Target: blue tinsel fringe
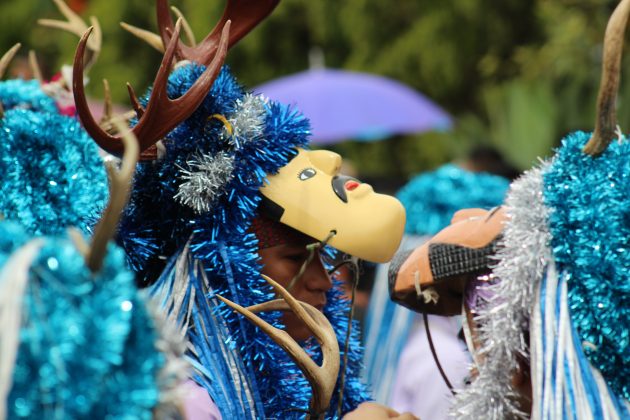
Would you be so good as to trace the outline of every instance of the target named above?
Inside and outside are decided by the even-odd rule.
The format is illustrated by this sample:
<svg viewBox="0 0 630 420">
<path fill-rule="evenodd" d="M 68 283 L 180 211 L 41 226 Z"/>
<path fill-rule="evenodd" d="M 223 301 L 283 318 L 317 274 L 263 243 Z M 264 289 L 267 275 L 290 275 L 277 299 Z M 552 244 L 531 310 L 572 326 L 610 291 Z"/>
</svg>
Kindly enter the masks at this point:
<svg viewBox="0 0 630 420">
<path fill-rule="evenodd" d="M 550 224 L 553 251 L 559 270 L 568 272 L 568 295 L 570 312 L 581 341 L 593 344 L 584 346 L 584 351 L 592 364 L 599 369 L 614 393 L 630 401 L 630 364 L 627 359 L 630 352 L 630 236 L 630 144 L 626 138 L 622 142 L 614 141 L 601 156 L 594 158 L 583 153 L 582 149 L 590 137 L 590 133 L 576 132 L 564 139 L 549 170 L 544 176 L 545 187 L 544 198 L 546 205 L 551 208 Z"/>
</svg>

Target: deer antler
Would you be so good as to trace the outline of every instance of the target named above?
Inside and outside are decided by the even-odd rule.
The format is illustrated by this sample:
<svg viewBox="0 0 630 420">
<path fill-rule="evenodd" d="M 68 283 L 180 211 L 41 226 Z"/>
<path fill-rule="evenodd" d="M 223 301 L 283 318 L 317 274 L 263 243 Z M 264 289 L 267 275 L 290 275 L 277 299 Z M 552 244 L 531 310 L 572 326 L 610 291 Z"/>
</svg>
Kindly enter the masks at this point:
<svg viewBox="0 0 630 420">
<path fill-rule="evenodd" d="M 21 46 L 21 44 L 17 43 L 4 54 L 0 60 L 0 81 L 4 76 L 4 74 L 9 64 Z M 4 107 L 0 101 L 0 119 L 4 118 Z"/>
<path fill-rule="evenodd" d="M 121 123 L 115 120 L 112 122 L 122 134 L 121 138 L 125 149 L 120 168 L 118 172 L 111 161 L 106 163 L 106 166 L 110 181 L 110 198 L 106 209 L 101 219 L 95 229 L 91 245 L 86 256 L 86 263 L 92 272 L 98 272 L 102 265 L 103 260 L 106 254 L 107 245 L 115 234 L 121 213 L 128 200 L 131 186 L 131 180 L 133 176 L 139 153 L 139 147 L 137 139 L 130 130 Z"/>
<path fill-rule="evenodd" d="M 597 105 L 597 118 L 594 133 L 583 149 L 583 152 L 593 156 L 598 156 L 605 150 L 615 136 L 615 131 L 617 122 L 616 113 L 616 99 L 619 87 L 621 60 L 624 36 L 630 11 L 630 0 L 622 0 L 609 20 L 605 34 L 602 73 Z"/>
<path fill-rule="evenodd" d="M 2 79 L 3 78 L 7 68 L 9 64 L 21 46 L 21 44 L 17 43 L 4 54 L 0 60 L 0 79 Z"/>
<path fill-rule="evenodd" d="M 43 76 L 42 73 L 41 68 L 39 65 L 36 54 L 34 50 L 29 50 L 28 58 L 30 67 L 33 74 L 33 77 L 40 82 L 40 84 L 44 82 Z"/>
<path fill-rule="evenodd" d="M 227 51 L 228 37 L 230 29 L 230 21 L 226 22 L 223 28 L 220 42 L 214 58 L 203 73 L 186 93 L 177 99 L 170 99 L 167 94 L 166 87 L 169 73 L 177 44 L 181 24 L 179 20 L 175 28 L 175 35 L 167 48 L 155 79 L 149 103 L 133 129 L 133 133 L 138 139 L 140 146 L 140 152 L 146 151 L 164 136 L 193 113 L 207 95 L 222 66 Z M 76 52 L 73 70 L 73 91 L 78 114 L 86 130 L 102 149 L 119 156 L 123 149 L 121 139 L 108 133 L 101 128 L 95 120 L 89 109 L 84 90 L 83 75 L 83 57 L 87 41 L 92 31 L 91 27 L 82 37 Z M 132 95 L 132 103 L 137 100 Z"/>
<path fill-rule="evenodd" d="M 45 19 L 39 19 L 38 23 L 43 26 L 60 29 L 74 34 L 80 37 L 84 34 L 88 27 L 84 21 L 74 12 L 67 6 L 63 0 L 53 0 L 53 1 L 61 13 L 68 21 Z M 87 61 L 86 68 L 91 67 L 96 61 L 100 53 L 102 42 L 102 32 L 98 20 L 91 15 L 90 20 L 91 25 L 94 29 L 94 37 L 88 41 L 87 47 L 91 54 Z"/>
<path fill-rule="evenodd" d="M 121 27 L 135 36 L 140 39 L 144 41 L 159 52 L 164 53 L 164 45 L 159 35 L 144 29 L 128 24 L 124 22 L 120 22 Z"/>
<path fill-rule="evenodd" d="M 144 41 L 159 52 L 164 53 L 164 44 L 161 37 L 157 34 L 141 28 L 122 22 L 120 24 L 122 28 L 129 32 L 138 38 Z M 182 27 L 187 38 L 189 45 L 194 47 L 197 44 L 192 29 L 180 10 L 173 6 L 170 8 L 178 18 L 182 20 Z"/>
<path fill-rule="evenodd" d="M 208 35 L 197 46 L 187 46 L 178 41 L 176 54 L 179 60 L 190 60 L 206 66 L 218 48 L 221 28 L 228 21 L 232 21 L 234 27 L 230 34 L 227 48 L 230 48 L 248 33 L 272 11 L 280 0 L 228 0 L 220 21 Z M 164 45 L 168 45 L 173 35 L 173 22 L 168 5 L 168 0 L 156 0 L 158 27 Z"/>
<path fill-rule="evenodd" d="M 88 246 L 80 232 L 72 227 L 68 232 L 74 242 L 77 249 L 84 255 L 88 268 L 94 273 L 100 271 L 109 241 L 114 236 L 121 213 L 128 200 L 132 179 L 138 159 L 138 140 L 129 129 L 118 120 L 112 120 L 112 124 L 122 133 L 122 141 L 125 149 L 119 171 L 115 169 L 112 161 L 105 163 L 110 183 L 110 195 L 108 204 L 95 230 L 91 244 Z"/>
<path fill-rule="evenodd" d="M 339 349 L 337 340 L 334 330 L 325 315 L 311 305 L 297 300 L 282 286 L 267 276 L 261 275 L 273 287 L 283 299 L 278 299 L 245 308 L 218 295 L 217 298 L 244 316 L 251 322 L 260 328 L 288 353 L 302 371 L 311 385 L 313 393 L 308 418 L 322 418 L 328 408 L 337 378 L 340 365 Z M 293 311 L 310 329 L 321 346 L 323 357 L 322 365 L 318 366 L 286 331 L 274 327 L 254 314 L 271 310 Z"/>
</svg>

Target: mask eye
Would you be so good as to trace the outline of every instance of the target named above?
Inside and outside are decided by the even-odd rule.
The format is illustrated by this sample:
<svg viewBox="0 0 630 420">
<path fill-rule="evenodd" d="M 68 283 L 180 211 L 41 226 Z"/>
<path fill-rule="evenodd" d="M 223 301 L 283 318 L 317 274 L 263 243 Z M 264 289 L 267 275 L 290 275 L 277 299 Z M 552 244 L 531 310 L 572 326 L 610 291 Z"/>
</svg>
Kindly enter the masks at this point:
<svg viewBox="0 0 630 420">
<path fill-rule="evenodd" d="M 306 168 L 300 172 L 299 177 L 300 180 L 303 181 L 307 180 L 315 176 L 317 172 L 316 171 L 315 169 L 311 168 Z"/>
</svg>

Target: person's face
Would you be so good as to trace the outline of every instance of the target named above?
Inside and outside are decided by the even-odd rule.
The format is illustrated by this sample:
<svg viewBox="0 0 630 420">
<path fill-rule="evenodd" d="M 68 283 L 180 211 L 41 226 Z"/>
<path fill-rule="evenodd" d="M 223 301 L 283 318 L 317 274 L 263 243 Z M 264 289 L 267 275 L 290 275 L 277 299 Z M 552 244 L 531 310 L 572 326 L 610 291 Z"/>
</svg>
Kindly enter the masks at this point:
<svg viewBox="0 0 630 420">
<path fill-rule="evenodd" d="M 316 241 L 304 235 L 303 238 L 294 240 L 290 243 L 275 246 L 259 250 L 260 261 L 263 265 L 262 273 L 268 276 L 287 288 L 292 280 L 297 274 L 309 253 L 305 246 Z M 295 298 L 311 305 L 322 311 L 326 303 L 326 293 L 332 286 L 331 280 L 321 260 L 319 251 L 315 251 L 315 256 L 307 266 L 303 275 L 293 286 L 290 292 Z M 284 312 L 283 319 L 287 333 L 297 341 L 304 341 L 313 334 L 300 319 L 292 312 Z"/>
</svg>

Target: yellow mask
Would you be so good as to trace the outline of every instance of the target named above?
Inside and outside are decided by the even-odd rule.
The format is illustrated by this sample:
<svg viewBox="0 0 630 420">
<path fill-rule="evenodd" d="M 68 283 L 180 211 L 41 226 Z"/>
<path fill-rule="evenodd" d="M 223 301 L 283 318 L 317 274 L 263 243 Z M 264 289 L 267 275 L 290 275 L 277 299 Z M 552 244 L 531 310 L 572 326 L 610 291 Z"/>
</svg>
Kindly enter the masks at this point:
<svg viewBox="0 0 630 420">
<path fill-rule="evenodd" d="M 282 223 L 318 240 L 324 240 L 332 230 L 337 232 L 328 243 L 341 251 L 368 261 L 383 263 L 389 261 L 399 246 L 403 234 L 405 222 L 405 211 L 401 203 L 393 197 L 375 193 L 370 185 L 362 183 L 353 178 L 339 174 L 342 159 L 338 154 L 326 150 L 308 151 L 298 148 L 298 154 L 276 174 L 268 177 L 268 184 L 261 188 L 268 214 Z"/>
</svg>

